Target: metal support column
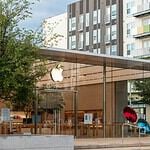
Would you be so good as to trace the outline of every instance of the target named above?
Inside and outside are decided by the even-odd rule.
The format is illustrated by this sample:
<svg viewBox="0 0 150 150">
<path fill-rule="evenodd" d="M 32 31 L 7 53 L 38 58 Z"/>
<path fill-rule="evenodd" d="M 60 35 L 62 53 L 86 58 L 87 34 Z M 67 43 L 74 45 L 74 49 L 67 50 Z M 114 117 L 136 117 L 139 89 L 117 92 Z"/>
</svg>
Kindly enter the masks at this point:
<svg viewBox="0 0 150 150">
<path fill-rule="evenodd" d="M 105 139 L 106 135 L 106 64 L 104 64 L 103 67 L 103 136 Z"/>
<path fill-rule="evenodd" d="M 73 95 L 75 96 L 73 96 L 74 108 L 74 137 L 77 137 L 77 121 L 78 123 L 77 118 L 77 92 L 75 91 Z"/>
</svg>

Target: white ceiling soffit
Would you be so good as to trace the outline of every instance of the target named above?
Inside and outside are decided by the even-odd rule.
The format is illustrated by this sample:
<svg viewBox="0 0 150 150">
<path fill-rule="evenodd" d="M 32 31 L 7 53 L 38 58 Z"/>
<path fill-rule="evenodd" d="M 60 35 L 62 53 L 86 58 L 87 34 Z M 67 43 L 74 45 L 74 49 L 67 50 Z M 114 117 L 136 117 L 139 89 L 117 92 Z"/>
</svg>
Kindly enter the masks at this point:
<svg viewBox="0 0 150 150">
<path fill-rule="evenodd" d="M 144 70 L 150 71 L 150 61 L 148 60 L 139 59 L 123 57 L 124 56 L 117 56 L 101 54 L 97 54 L 81 51 L 65 49 L 51 48 L 41 48 L 39 51 L 40 55 L 41 55 L 49 59 L 49 60 L 58 61 L 68 62 L 75 63 L 88 64 L 92 65 L 103 66 L 104 64 L 108 67 L 113 67 L 129 69 Z"/>
</svg>

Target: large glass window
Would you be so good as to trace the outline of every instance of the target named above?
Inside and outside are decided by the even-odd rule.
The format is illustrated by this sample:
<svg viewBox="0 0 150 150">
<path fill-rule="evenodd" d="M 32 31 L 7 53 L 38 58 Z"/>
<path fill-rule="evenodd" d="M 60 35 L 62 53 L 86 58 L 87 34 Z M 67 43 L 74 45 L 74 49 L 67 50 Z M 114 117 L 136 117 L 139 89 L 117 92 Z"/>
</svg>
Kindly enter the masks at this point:
<svg viewBox="0 0 150 150">
<path fill-rule="evenodd" d="M 69 31 L 77 30 L 76 29 L 76 17 L 72 17 L 74 18 L 69 18 Z"/>
<path fill-rule="evenodd" d="M 147 19 L 143 19 L 143 25 L 150 25 L 150 18 L 145 18 Z"/>
<path fill-rule="evenodd" d="M 111 10 L 111 19 L 116 19 L 117 15 L 117 5 L 115 4 L 113 4 Z"/>
<path fill-rule="evenodd" d="M 102 49 L 98 48 L 98 54 L 101 54 L 101 50 Z"/>
<path fill-rule="evenodd" d="M 93 12 L 93 24 L 97 24 L 97 10 L 96 10 L 94 11 Z"/>
<path fill-rule="evenodd" d="M 134 13 L 134 9 L 135 5 L 133 0 L 128 0 L 127 5 L 127 15 L 130 15 Z"/>
<path fill-rule="evenodd" d="M 79 30 L 83 30 L 83 23 L 84 21 L 83 14 L 79 16 Z"/>
<path fill-rule="evenodd" d="M 83 49 L 83 32 L 81 33 L 79 33 L 79 43 L 78 47 L 79 49 Z"/>
<path fill-rule="evenodd" d="M 98 9 L 98 23 L 100 23 L 100 17 L 101 19 L 100 13 L 100 9 Z"/>
<path fill-rule="evenodd" d="M 107 26 L 106 29 L 106 36 L 105 34 L 106 38 L 105 41 L 108 42 L 110 41 L 110 26 Z"/>
<path fill-rule="evenodd" d="M 96 44 L 97 42 L 97 30 L 93 30 L 93 44 Z"/>
<path fill-rule="evenodd" d="M 109 45 L 107 46 L 106 47 L 106 52 L 105 53 L 109 55 L 110 55 L 110 45 Z"/>
<path fill-rule="evenodd" d="M 127 55 L 130 55 L 132 50 L 136 49 L 135 48 L 135 44 L 133 43 L 129 43 L 131 44 L 127 44 Z"/>
<path fill-rule="evenodd" d="M 116 25 L 112 25 L 112 31 L 111 36 L 112 40 L 116 39 L 117 37 L 117 26 Z"/>
<path fill-rule="evenodd" d="M 105 20 L 106 24 L 108 22 L 110 22 L 110 6 L 107 6 L 106 9 L 106 22 Z"/>
<path fill-rule="evenodd" d="M 127 37 L 131 37 L 133 35 L 134 27 L 134 23 L 132 22 L 130 23 L 128 23 L 127 26 Z"/>
<path fill-rule="evenodd" d="M 111 48 L 111 55 L 117 55 L 117 45 L 112 45 Z"/>
<path fill-rule="evenodd" d="M 93 49 L 93 53 L 97 54 L 97 49 Z"/>
<path fill-rule="evenodd" d="M 89 13 L 86 13 L 86 27 L 90 26 L 89 25 Z"/>
<path fill-rule="evenodd" d="M 144 40 L 143 43 L 143 48 L 146 49 L 150 49 L 150 40 Z"/>
<path fill-rule="evenodd" d="M 73 36 L 69 36 L 69 49 L 75 49 L 76 47 L 76 36 L 74 34 Z"/>
<path fill-rule="evenodd" d="M 93 24 L 101 23 L 100 22 L 100 9 L 96 10 L 94 10 L 93 13 Z"/>
<path fill-rule="evenodd" d="M 93 49 L 93 53 L 98 54 L 102 53 L 101 52 L 100 48 L 96 49 Z"/>
<path fill-rule="evenodd" d="M 100 43 L 100 29 L 98 29 L 98 43 Z"/>
<path fill-rule="evenodd" d="M 89 32 L 86 32 L 86 46 L 90 45 L 89 44 Z"/>
<path fill-rule="evenodd" d="M 143 7 L 143 9 L 146 10 L 150 9 L 150 0 L 144 0 L 142 1 Z"/>
</svg>

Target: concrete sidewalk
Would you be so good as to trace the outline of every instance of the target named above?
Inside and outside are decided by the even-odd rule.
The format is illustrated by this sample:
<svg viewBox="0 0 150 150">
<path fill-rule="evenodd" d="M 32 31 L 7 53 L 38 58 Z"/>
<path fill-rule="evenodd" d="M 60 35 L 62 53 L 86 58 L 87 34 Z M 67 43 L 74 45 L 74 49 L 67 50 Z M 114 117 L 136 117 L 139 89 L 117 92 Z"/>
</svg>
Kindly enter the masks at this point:
<svg viewBox="0 0 150 150">
<path fill-rule="evenodd" d="M 123 149 L 128 148 L 128 150 L 133 149 L 138 147 L 140 147 L 138 148 L 143 147 L 144 150 L 144 146 L 147 150 L 150 150 L 150 137 L 130 137 L 126 138 L 107 138 L 103 139 L 105 138 L 83 139 L 75 139 L 74 143 L 75 147 L 75 150 L 84 149 L 121 149 L 119 150 Z"/>
</svg>

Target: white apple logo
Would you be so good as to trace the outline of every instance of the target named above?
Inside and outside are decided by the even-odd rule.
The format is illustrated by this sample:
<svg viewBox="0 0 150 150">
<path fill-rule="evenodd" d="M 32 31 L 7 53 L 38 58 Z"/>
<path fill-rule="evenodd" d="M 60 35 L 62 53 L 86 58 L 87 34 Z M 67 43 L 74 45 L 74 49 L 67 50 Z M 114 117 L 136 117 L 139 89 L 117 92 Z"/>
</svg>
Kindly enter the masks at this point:
<svg viewBox="0 0 150 150">
<path fill-rule="evenodd" d="M 62 76 L 63 69 L 62 68 L 63 66 L 59 64 L 51 70 L 51 76 L 53 80 L 53 81 L 58 82 L 56 81 L 60 82 L 63 81 L 63 74 Z"/>
</svg>

